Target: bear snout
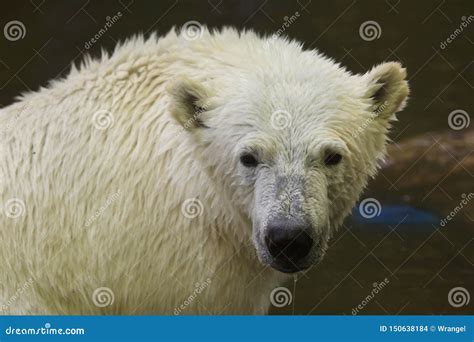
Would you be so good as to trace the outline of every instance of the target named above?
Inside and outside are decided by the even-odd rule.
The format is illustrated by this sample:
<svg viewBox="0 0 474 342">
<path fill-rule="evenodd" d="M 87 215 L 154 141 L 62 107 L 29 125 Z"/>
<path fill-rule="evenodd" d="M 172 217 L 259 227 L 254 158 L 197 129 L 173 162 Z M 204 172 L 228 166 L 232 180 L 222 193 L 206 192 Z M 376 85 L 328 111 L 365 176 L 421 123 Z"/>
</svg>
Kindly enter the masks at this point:
<svg viewBox="0 0 474 342">
<path fill-rule="evenodd" d="M 271 266 L 280 271 L 286 273 L 293 273 L 303 270 L 308 267 L 306 260 L 312 249 L 314 242 L 311 236 L 311 225 L 283 219 L 277 219 L 272 221 L 268 224 L 264 239 L 266 247 L 272 258 Z"/>
</svg>

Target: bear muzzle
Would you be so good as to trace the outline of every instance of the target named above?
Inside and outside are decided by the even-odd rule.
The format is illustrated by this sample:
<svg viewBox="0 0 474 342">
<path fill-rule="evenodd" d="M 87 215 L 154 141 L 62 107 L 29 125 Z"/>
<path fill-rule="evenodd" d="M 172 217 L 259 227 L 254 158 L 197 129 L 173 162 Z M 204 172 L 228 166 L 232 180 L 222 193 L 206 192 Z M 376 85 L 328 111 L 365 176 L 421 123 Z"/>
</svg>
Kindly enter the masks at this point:
<svg viewBox="0 0 474 342">
<path fill-rule="evenodd" d="M 296 221 L 293 219 L 280 219 L 282 218 L 269 221 L 264 237 L 265 245 L 272 260 L 270 265 L 277 270 L 286 273 L 294 273 L 304 270 L 310 266 L 308 259 L 313 247 L 314 243 L 311 233 L 312 228 L 310 224 Z"/>
</svg>

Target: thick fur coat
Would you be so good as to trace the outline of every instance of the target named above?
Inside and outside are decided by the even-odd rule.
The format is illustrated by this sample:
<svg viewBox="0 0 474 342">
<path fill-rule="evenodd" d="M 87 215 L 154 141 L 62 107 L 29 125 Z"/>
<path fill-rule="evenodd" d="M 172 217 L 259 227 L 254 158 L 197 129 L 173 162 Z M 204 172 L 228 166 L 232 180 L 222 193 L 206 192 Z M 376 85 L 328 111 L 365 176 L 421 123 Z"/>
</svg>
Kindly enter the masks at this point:
<svg viewBox="0 0 474 342">
<path fill-rule="evenodd" d="M 408 92 L 404 70 L 396 63 L 383 64 L 364 75 L 354 75 L 315 51 L 304 51 L 299 43 L 280 38 L 263 38 L 252 32 L 240 32 L 230 29 L 212 33 L 204 29 L 198 39 L 189 39 L 174 31 L 161 38 L 132 38 L 98 60 L 88 59 L 64 79 L 54 81 L 47 87 L 24 95 L 15 103 L 0 110 L 1 145 L 0 168 L 2 214 L 0 218 L 0 309 L 7 314 L 174 314 L 266 313 L 269 307 L 271 291 L 289 277 L 269 266 L 268 254 L 259 242 L 268 216 L 297 202 L 313 224 L 319 247 L 312 257 L 314 262 L 323 256 L 330 236 L 350 210 L 384 153 L 390 119 L 403 105 Z M 250 171 L 239 165 L 239 152 L 249 148 L 258 149 L 267 166 L 260 171 Z M 305 190 L 272 197 L 275 174 L 299 175 L 285 182 L 288 189 L 300 183 Z M 341 166 L 325 172 L 317 159 L 329 148 L 343 155 Z M 279 110 L 290 115 L 291 125 L 275 128 L 274 115 Z"/>
</svg>

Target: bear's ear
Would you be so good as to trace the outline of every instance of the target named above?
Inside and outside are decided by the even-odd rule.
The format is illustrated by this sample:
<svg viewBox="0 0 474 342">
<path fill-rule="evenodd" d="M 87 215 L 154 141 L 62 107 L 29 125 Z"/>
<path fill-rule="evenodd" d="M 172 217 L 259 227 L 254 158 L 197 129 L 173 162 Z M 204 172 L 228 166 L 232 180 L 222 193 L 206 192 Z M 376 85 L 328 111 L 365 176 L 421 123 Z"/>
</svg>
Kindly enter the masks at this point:
<svg viewBox="0 0 474 342">
<path fill-rule="evenodd" d="M 377 66 L 363 76 L 365 78 L 367 89 L 366 96 L 370 98 L 373 104 L 372 111 L 385 120 L 392 117 L 393 114 L 403 109 L 405 105 L 409 90 L 408 82 L 406 80 L 406 71 L 398 62 L 388 62 Z"/>
<path fill-rule="evenodd" d="M 201 127 L 208 128 L 203 121 L 202 114 L 207 110 L 208 106 L 207 102 L 211 96 L 208 90 L 198 82 L 190 80 L 186 78 L 180 78 L 165 88 L 170 96 L 170 112 L 173 118 L 185 128 L 185 129 L 190 130 Z"/>
</svg>

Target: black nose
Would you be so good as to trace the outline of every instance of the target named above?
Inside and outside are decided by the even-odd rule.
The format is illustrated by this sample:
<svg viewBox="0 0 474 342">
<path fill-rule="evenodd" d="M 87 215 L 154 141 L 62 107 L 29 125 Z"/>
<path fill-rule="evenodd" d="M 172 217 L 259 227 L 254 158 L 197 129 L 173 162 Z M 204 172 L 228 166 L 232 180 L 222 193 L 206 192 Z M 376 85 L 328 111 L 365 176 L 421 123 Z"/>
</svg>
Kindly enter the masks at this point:
<svg viewBox="0 0 474 342">
<path fill-rule="evenodd" d="M 310 235 L 311 227 L 308 225 L 291 222 L 287 220 L 276 220 L 268 223 L 267 232 L 265 238 L 265 242 L 270 255 L 274 258 L 275 262 L 284 268 L 294 269 L 298 267 L 303 260 L 310 252 L 313 245 L 313 240 Z"/>
</svg>

